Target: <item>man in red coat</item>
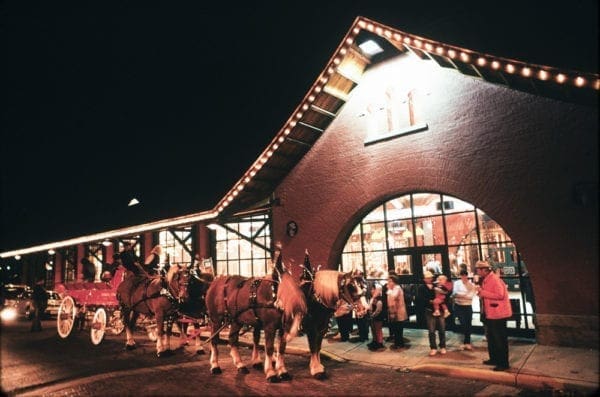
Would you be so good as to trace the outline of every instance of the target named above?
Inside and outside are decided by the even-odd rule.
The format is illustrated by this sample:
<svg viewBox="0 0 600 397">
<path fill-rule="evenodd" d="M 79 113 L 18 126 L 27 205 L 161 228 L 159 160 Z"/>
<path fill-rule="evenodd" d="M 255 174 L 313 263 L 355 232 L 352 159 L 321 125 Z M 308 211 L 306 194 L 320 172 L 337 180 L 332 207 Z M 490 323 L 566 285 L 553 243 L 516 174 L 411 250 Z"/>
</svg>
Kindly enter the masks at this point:
<svg viewBox="0 0 600 397">
<path fill-rule="evenodd" d="M 509 369 L 509 360 L 507 328 L 507 319 L 512 316 L 512 311 L 509 298 L 507 286 L 500 278 L 497 274 L 493 272 L 488 262 L 482 261 L 478 261 L 476 264 L 477 273 L 481 281 L 481 285 L 477 286 L 477 293 L 482 300 L 482 312 L 485 317 L 485 323 L 487 327 L 487 338 L 488 344 L 489 360 L 484 361 L 484 364 L 491 365 L 495 365 L 493 371 L 503 371 Z"/>
</svg>

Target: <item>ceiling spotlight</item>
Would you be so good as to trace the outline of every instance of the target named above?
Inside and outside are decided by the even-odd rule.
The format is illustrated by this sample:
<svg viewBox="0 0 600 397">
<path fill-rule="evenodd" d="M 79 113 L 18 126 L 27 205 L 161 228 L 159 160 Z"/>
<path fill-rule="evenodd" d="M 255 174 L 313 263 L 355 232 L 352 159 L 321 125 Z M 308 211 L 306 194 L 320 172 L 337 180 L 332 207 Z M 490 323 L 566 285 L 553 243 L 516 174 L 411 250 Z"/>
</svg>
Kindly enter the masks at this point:
<svg viewBox="0 0 600 397">
<path fill-rule="evenodd" d="M 132 198 L 128 204 L 129 207 L 136 205 L 140 203 L 137 198 Z"/>
<path fill-rule="evenodd" d="M 102 245 L 108 247 L 106 246 L 111 246 L 112 244 L 112 242 L 110 240 L 106 239 L 102 242 Z"/>
<path fill-rule="evenodd" d="M 383 52 L 383 50 L 376 42 L 372 40 L 368 40 L 361 44 L 359 46 L 363 53 L 369 56 L 372 56 L 377 54 Z"/>
</svg>

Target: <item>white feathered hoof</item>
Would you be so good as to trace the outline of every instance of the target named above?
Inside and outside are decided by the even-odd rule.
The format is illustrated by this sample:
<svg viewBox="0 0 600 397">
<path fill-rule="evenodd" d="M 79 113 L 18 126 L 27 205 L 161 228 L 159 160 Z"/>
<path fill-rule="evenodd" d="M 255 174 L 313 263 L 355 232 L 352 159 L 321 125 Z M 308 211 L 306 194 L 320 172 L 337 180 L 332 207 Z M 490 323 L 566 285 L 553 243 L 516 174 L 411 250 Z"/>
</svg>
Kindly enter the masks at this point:
<svg viewBox="0 0 600 397">
<path fill-rule="evenodd" d="M 211 369 L 211 374 L 215 375 L 222 374 L 222 371 L 220 367 L 215 367 Z"/>
<path fill-rule="evenodd" d="M 249 370 L 244 366 L 243 367 L 239 367 L 238 369 L 238 373 L 241 374 L 249 374 Z"/>
<path fill-rule="evenodd" d="M 318 380 L 323 380 L 327 379 L 326 373 L 324 372 L 321 372 L 314 374 L 313 377 Z"/>
<path fill-rule="evenodd" d="M 290 372 L 284 372 L 279 375 L 279 379 L 282 381 L 290 381 L 292 380 L 292 376 L 288 373 Z"/>
</svg>

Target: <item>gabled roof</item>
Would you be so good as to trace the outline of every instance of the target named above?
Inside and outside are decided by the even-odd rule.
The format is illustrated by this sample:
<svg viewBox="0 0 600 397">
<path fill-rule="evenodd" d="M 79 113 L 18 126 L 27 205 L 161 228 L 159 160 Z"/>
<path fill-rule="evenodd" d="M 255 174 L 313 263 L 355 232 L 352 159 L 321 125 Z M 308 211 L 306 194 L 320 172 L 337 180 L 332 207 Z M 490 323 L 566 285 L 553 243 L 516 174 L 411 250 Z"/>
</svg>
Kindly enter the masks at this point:
<svg viewBox="0 0 600 397">
<path fill-rule="evenodd" d="M 364 72 L 370 65 L 395 55 L 409 51 L 424 60 L 435 62 L 443 68 L 451 68 L 461 73 L 493 83 L 542 96 L 580 103 L 596 105 L 600 88 L 599 75 L 590 73 L 583 73 L 509 59 L 478 52 L 410 34 L 381 24 L 363 17 L 358 16 L 327 64 L 298 106 L 264 151 L 226 195 L 219 202 L 213 210 L 223 217 L 260 205 L 267 205 L 270 195 L 288 173 L 310 149 L 335 118 L 348 99 L 350 92 L 358 85 Z M 369 58 L 357 46 L 369 39 L 376 41 L 385 52 Z"/>
</svg>

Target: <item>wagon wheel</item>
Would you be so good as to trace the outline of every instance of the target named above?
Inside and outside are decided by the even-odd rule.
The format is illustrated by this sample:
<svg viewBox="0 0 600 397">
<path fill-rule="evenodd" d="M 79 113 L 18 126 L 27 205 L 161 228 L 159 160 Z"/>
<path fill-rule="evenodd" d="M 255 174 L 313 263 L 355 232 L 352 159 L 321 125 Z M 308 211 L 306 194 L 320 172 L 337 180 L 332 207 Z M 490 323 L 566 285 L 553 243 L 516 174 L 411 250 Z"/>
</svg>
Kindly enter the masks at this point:
<svg viewBox="0 0 600 397">
<path fill-rule="evenodd" d="M 69 337 L 72 333 L 74 326 L 76 318 L 77 312 L 77 308 L 75 302 L 72 297 L 66 296 L 61 302 L 58 310 L 57 319 L 57 331 L 59 336 L 64 339 Z"/>
<path fill-rule="evenodd" d="M 92 344 L 97 345 L 101 343 L 104 337 L 106 328 L 107 320 L 107 316 L 106 311 L 102 308 L 98 308 L 94 314 L 91 326 L 90 335 L 91 340 Z"/>
<path fill-rule="evenodd" d="M 117 310 L 113 311 L 109 320 L 109 328 L 112 332 L 112 334 L 117 335 L 121 334 L 124 331 L 125 327 L 123 320 L 121 316 L 121 312 L 120 310 Z"/>
</svg>

